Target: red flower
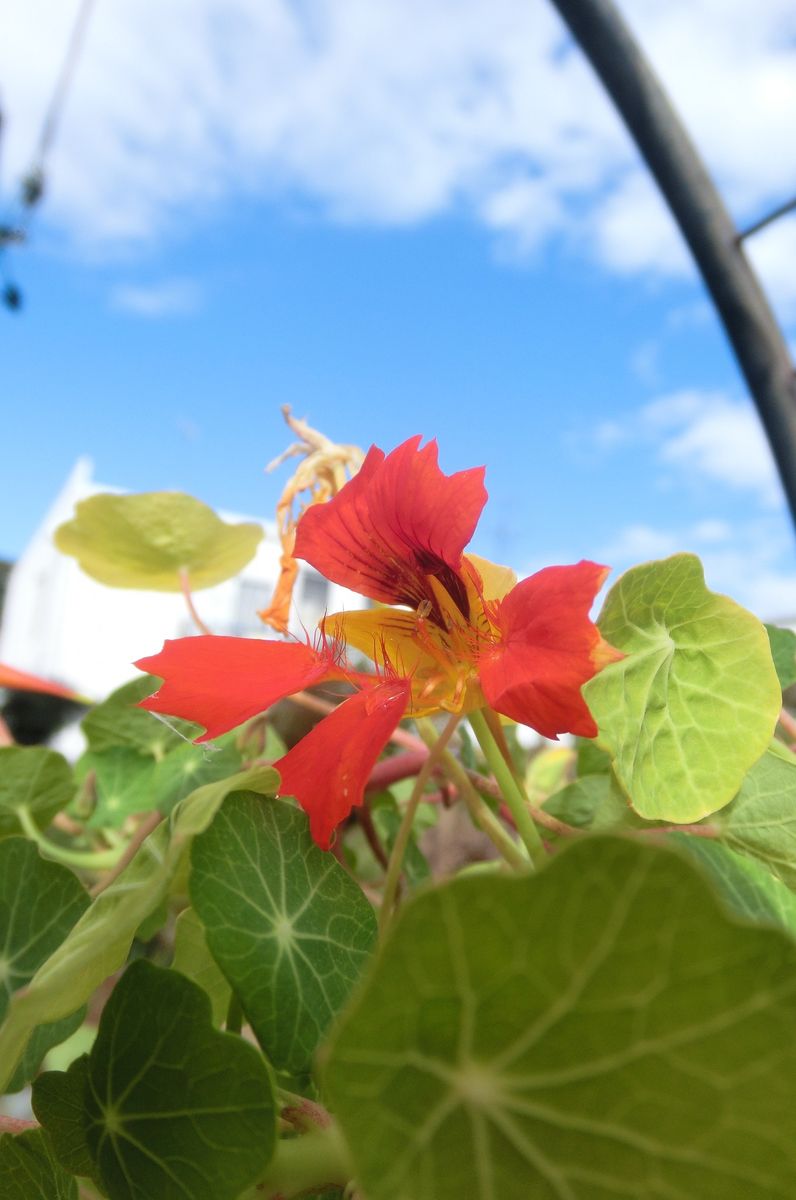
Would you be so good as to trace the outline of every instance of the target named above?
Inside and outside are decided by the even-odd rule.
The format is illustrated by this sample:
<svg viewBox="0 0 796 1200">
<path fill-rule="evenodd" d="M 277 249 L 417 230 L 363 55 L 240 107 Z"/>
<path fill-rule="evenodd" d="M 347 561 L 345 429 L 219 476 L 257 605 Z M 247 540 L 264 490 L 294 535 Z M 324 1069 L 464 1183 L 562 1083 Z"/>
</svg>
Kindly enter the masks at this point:
<svg viewBox="0 0 796 1200">
<path fill-rule="evenodd" d="M 512 571 L 464 553 L 486 500 L 482 467 L 446 476 L 439 470 L 435 441 L 422 448 L 416 436 L 386 456 L 373 446 L 358 474 L 331 500 L 307 510 L 297 526 L 295 554 L 333 581 L 383 604 L 405 606 L 336 614 L 323 620 L 323 649 L 296 644 L 218 637 L 189 638 L 167 643 L 160 653 L 136 665 L 164 678 L 164 685 L 143 707 L 201 722 L 206 728 L 205 739 L 229 730 L 281 698 L 326 679 L 348 678 L 363 687 L 278 762 L 284 794 L 294 794 L 309 815 L 314 838 L 326 849 L 334 828 L 361 799 L 371 768 L 403 715 L 443 710 L 465 712 L 486 705 L 553 738 L 563 731 L 593 737 L 597 731 L 580 689 L 604 664 L 621 656 L 602 639 L 587 614 L 608 570 L 591 562 L 546 569 L 518 584 Z M 367 653 L 377 666 L 377 677 L 352 676 L 331 647 L 351 645 Z"/>
</svg>

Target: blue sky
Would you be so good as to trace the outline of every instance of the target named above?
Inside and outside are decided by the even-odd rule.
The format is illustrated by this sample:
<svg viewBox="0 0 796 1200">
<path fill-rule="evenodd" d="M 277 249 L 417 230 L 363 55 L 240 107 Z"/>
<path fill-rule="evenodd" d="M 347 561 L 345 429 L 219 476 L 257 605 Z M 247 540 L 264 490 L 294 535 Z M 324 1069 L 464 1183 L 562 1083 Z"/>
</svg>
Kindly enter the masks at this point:
<svg viewBox="0 0 796 1200">
<path fill-rule="evenodd" d="M 230 510 L 269 516 L 287 472 L 265 477 L 262 467 L 290 441 L 278 409 L 285 402 L 337 440 L 390 448 L 414 432 L 437 437 L 446 471 L 486 462 L 490 500 L 473 548 L 525 571 L 586 556 L 620 567 L 685 548 L 704 555 L 709 582 L 772 618 L 796 613 L 794 539 L 762 437 L 720 330 L 669 223 L 610 110 L 553 19 L 513 0 L 464 4 L 452 39 L 450 0 L 427 0 L 407 34 L 397 4 L 304 5 L 248 0 L 176 0 L 147 71 L 137 63 L 151 0 L 121 0 L 111 9 L 100 0 L 52 164 L 49 191 L 31 246 L 9 260 L 27 299 L 22 314 L 1 314 L 5 424 L 0 555 L 18 555 L 77 456 L 89 454 L 101 481 L 135 490 L 178 488 Z M 778 0 L 765 0 L 752 27 L 741 0 L 724 0 L 721 33 L 698 67 L 685 53 L 718 17 L 714 0 L 638 0 L 625 6 L 690 120 L 739 220 L 787 198 L 788 169 L 776 139 L 796 119 L 796 13 Z M 0 72 L 9 130 L 3 192 L 25 164 L 68 27 L 64 5 L 35 0 L 0 54 Z M 762 237 L 754 251 L 788 335 L 796 337 L 796 219 Z M 724 128 L 738 92 L 739 116 L 732 139 Z M 35 34 L 45 19 L 55 28 L 45 48 Z"/>
</svg>

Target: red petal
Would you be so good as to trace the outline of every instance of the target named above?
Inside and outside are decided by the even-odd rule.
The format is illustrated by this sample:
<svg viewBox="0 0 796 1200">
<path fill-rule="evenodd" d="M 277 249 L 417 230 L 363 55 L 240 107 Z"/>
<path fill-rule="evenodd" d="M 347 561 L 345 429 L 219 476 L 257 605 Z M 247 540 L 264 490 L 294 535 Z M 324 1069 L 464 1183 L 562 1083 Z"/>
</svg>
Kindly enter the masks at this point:
<svg viewBox="0 0 796 1200">
<path fill-rule="evenodd" d="M 37 692 L 75 700 L 82 698 L 75 691 L 57 683 L 20 671 L 5 664 L 0 663 L 0 688 L 14 689 Z"/>
<path fill-rule="evenodd" d="M 224 733 L 266 709 L 276 701 L 326 679 L 344 677 L 328 649 L 323 654 L 304 644 L 219 636 L 198 636 L 167 641 L 159 654 L 138 660 L 135 665 L 142 670 L 163 678 L 164 683 L 157 692 L 140 703 L 140 708 L 182 718 L 204 725 L 206 733 L 196 741 L 205 741 Z"/>
<path fill-rule="evenodd" d="M 409 681 L 389 679 L 350 697 L 318 724 L 280 760 L 274 764 L 281 776 L 280 795 L 294 795 L 309 817 L 312 837 L 322 849 L 329 849 L 333 831 L 355 806 L 362 805 L 364 789 L 379 755 L 407 708 L 410 692 Z"/>
<path fill-rule="evenodd" d="M 436 441 L 420 449 L 421 436 L 415 436 L 387 455 L 372 446 L 359 473 L 330 501 L 310 507 L 298 522 L 295 553 L 332 581 L 383 603 L 400 603 L 415 607 L 427 598 L 437 607 L 424 576 L 436 576 L 460 606 L 467 604 L 465 588 L 459 577 L 461 554 L 471 538 L 487 496 L 483 484 L 484 468 L 476 468 L 445 476 L 438 467 Z"/>
<path fill-rule="evenodd" d="M 607 645 L 588 615 L 594 599 L 609 569 L 584 560 L 576 565 L 546 568 L 515 586 L 498 605 L 495 622 L 501 633 L 501 642 L 485 653 L 480 662 L 480 679 L 485 696 L 496 711 L 528 725 L 550 739 L 565 731 L 585 737 L 596 737 L 597 727 L 581 694 L 581 687 L 603 664 L 620 655 Z"/>
</svg>

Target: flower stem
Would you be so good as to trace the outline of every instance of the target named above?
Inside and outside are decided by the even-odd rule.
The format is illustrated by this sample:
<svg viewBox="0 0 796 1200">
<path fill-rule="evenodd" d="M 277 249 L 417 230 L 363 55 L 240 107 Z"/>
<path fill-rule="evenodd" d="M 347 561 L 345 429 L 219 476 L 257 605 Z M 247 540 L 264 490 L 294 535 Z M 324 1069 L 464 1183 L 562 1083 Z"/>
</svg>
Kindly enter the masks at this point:
<svg viewBox="0 0 796 1200">
<path fill-rule="evenodd" d="M 440 760 L 440 765 L 463 799 L 474 823 L 491 841 L 507 864 L 517 871 L 525 872 L 530 865 L 522 847 L 518 844 L 491 810 L 483 801 L 471 781 L 466 770 L 453 754 L 446 750 Z"/>
<path fill-rule="evenodd" d="M 416 721 L 419 732 L 429 746 L 429 753 L 419 771 L 391 852 L 386 875 L 382 903 L 379 914 L 379 927 L 382 937 L 389 923 L 396 900 L 404 859 L 417 809 L 424 792 L 427 781 L 438 763 L 462 715 L 456 713 L 451 715 L 441 734 L 437 734 L 431 722 L 426 719 Z"/>
<path fill-rule="evenodd" d="M 202 619 L 196 609 L 190 585 L 189 573 L 186 567 L 182 567 L 179 571 L 179 577 L 182 593 L 185 600 L 188 611 L 197 628 L 202 635 L 212 635 L 212 632 Z"/>
<path fill-rule="evenodd" d="M 288 1200 L 309 1190 L 320 1191 L 329 1186 L 344 1187 L 353 1175 L 347 1148 L 337 1125 L 333 1122 L 324 1128 L 318 1127 L 298 1137 L 279 1139 L 275 1153 L 264 1175 L 254 1188 L 244 1194 L 241 1200 L 277 1200 Z"/>
<path fill-rule="evenodd" d="M 477 710 L 468 714 L 469 721 L 488 764 L 499 786 L 516 824 L 519 833 L 534 866 L 540 866 L 545 858 L 544 844 L 530 813 L 528 801 L 510 766 L 506 761 L 497 744 L 482 710 Z"/>
<path fill-rule="evenodd" d="M 78 869 L 87 869 L 99 871 L 106 870 L 115 866 L 120 856 L 119 850 L 99 851 L 84 851 L 74 850 L 50 841 L 39 829 L 27 808 L 21 805 L 14 811 L 26 836 L 36 843 L 44 857 Z"/>
</svg>

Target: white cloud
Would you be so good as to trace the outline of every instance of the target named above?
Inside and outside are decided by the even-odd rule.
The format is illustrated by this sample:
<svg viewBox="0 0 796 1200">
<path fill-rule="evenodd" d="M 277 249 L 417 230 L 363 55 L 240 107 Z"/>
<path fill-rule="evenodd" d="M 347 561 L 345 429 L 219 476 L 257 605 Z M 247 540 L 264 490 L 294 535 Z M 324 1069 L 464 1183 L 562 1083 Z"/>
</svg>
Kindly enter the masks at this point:
<svg viewBox="0 0 796 1200">
<path fill-rule="evenodd" d="M 660 462 L 677 468 L 685 474 L 694 473 L 706 480 L 755 493 L 764 504 L 774 506 L 781 503 L 782 495 L 772 455 L 758 416 L 750 404 L 735 402 L 722 393 L 685 391 L 655 401 L 642 411 L 642 421 L 659 439 L 657 455 Z"/>
<path fill-rule="evenodd" d="M 160 318 L 178 315 L 187 315 L 197 311 L 202 301 L 202 294 L 198 284 L 191 280 L 173 279 L 147 285 L 120 285 L 111 290 L 110 303 L 113 308 L 147 318 Z"/>
<path fill-rule="evenodd" d="M 791 621 L 796 617 L 796 582 L 789 528 L 771 517 L 740 522 L 731 526 L 723 520 L 706 519 L 685 527 L 667 529 L 645 525 L 632 525 L 622 528 L 613 539 L 598 551 L 599 560 L 613 564 L 612 582 L 623 571 L 642 562 L 665 557 L 678 552 L 695 552 L 703 562 L 707 584 L 713 590 L 728 595 L 758 615 L 761 619 Z"/>
<path fill-rule="evenodd" d="M 283 0 L 116 0 L 97 5 L 53 159 L 47 218 L 82 241 L 152 237 L 177 222 L 204 218 L 215 202 L 243 193 L 295 195 L 332 219 L 386 222 L 417 221 L 461 206 L 523 252 L 555 232 L 615 270 L 681 274 L 690 267 L 667 212 L 642 170 L 621 124 L 579 53 L 569 50 L 551 6 L 519 0 L 314 0 L 313 4 Z M 796 118 L 796 5 L 783 0 L 627 0 L 629 21 L 649 51 L 735 210 L 748 218 L 789 196 L 794 183 L 788 147 Z M 78 2 L 27 0 L 4 27 L 0 60 L 7 114 L 6 177 L 26 167 Z M 764 266 L 773 285 L 793 297 L 796 288 L 777 251 Z"/>
</svg>

